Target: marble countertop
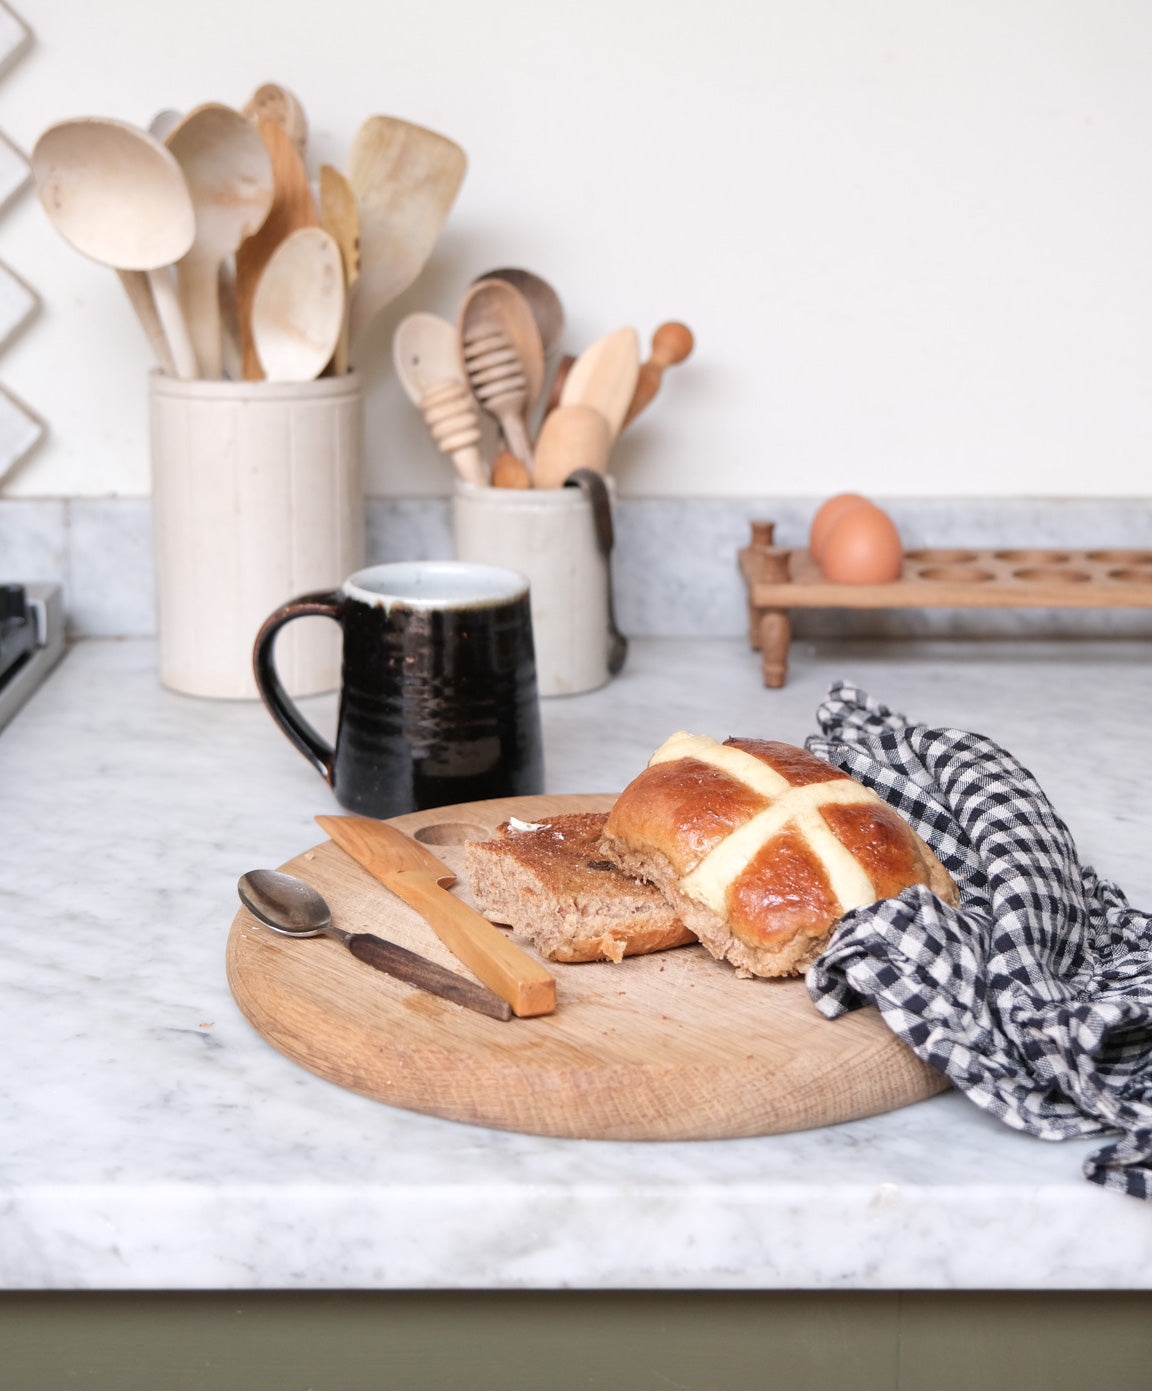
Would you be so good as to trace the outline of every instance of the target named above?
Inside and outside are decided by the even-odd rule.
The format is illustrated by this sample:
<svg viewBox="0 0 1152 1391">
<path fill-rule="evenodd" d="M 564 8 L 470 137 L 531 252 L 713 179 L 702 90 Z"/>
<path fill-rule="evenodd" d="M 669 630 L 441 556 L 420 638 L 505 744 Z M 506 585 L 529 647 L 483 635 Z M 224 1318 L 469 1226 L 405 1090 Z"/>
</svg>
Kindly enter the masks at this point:
<svg viewBox="0 0 1152 1391">
<path fill-rule="evenodd" d="M 189 700 L 159 687 L 151 642 L 89 640 L 77 645 L 0 738 L 0 1034 L 0 1286 L 11 1289 L 661 1288 L 665 1289 L 1152 1288 L 1152 1206 L 1084 1182 L 1079 1166 L 1099 1140 L 1048 1144 L 1014 1133 L 953 1092 L 881 1117 L 793 1135 L 724 1142 L 628 1143 L 555 1140 L 480 1129 L 396 1110 L 339 1089 L 292 1064 L 259 1037 L 230 1000 L 223 948 L 236 909 L 235 880 L 246 868 L 278 864 L 321 839 L 311 817 L 341 808 L 256 704 Z M 803 740 L 829 682 L 844 676 L 912 717 L 983 730 L 1030 765 L 1073 829 L 1083 857 L 1144 907 L 1152 898 L 1146 810 L 1152 747 L 1137 721 L 1147 708 L 1149 648 L 1125 643 L 794 646 L 789 684 L 777 692 L 761 686 L 758 659 L 740 640 L 635 641 L 625 673 L 602 692 L 544 703 L 548 792 L 616 791 L 673 729 Z M 317 724 L 332 718 L 332 699 L 306 702 Z"/>
</svg>

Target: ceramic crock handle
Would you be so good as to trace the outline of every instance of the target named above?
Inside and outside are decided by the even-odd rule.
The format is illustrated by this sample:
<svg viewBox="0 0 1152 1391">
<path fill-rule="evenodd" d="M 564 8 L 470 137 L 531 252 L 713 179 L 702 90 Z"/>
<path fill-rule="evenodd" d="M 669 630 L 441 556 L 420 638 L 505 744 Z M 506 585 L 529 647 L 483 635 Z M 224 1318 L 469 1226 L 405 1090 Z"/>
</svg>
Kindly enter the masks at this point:
<svg viewBox="0 0 1152 1391">
<path fill-rule="evenodd" d="M 339 591 L 328 590 L 308 593 L 288 601 L 265 620 L 256 638 L 253 651 L 254 676 L 261 697 L 273 718 L 292 743 L 331 785 L 335 751 L 304 718 L 283 687 L 274 663 L 274 641 L 278 631 L 289 622 L 300 617 L 319 615 L 341 622 L 342 597 Z"/>
<path fill-rule="evenodd" d="M 609 647 L 607 664 L 610 675 L 616 676 L 623 667 L 627 656 L 627 640 L 617 627 L 613 594 L 614 588 L 611 567 L 611 555 L 614 545 L 614 532 L 610 497 L 603 476 L 590 468 L 577 468 L 566 477 L 564 487 L 579 487 L 590 501 L 598 548 L 608 568 L 608 623 Z"/>
</svg>

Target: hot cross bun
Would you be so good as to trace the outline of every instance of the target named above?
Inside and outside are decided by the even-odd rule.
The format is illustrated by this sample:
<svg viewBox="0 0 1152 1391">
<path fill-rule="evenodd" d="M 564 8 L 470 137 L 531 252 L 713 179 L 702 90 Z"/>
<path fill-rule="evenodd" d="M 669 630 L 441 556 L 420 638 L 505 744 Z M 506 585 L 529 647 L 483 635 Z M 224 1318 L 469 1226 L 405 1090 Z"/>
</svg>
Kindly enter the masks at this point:
<svg viewBox="0 0 1152 1391">
<path fill-rule="evenodd" d="M 820 953 L 834 924 L 850 909 L 896 895 L 908 885 L 925 884 L 946 901 L 957 902 L 956 886 L 926 843 L 877 794 L 803 749 L 774 741 L 730 738 L 723 743 L 681 732 L 668 739 L 620 796 L 606 822 L 601 847 L 605 858 L 655 884 L 684 922 L 716 958 L 729 960 L 742 973 L 763 976 L 799 975 Z"/>
</svg>

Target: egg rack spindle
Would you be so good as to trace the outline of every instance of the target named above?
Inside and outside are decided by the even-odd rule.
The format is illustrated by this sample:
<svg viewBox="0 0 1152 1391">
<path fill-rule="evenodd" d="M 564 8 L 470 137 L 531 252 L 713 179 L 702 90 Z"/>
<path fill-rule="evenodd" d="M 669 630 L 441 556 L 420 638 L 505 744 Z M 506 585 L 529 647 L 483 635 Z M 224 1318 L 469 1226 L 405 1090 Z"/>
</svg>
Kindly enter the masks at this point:
<svg viewBox="0 0 1152 1391">
<path fill-rule="evenodd" d="M 905 550 L 902 577 L 882 584 L 849 584 L 827 580 L 807 549 L 774 546 L 774 522 L 760 519 L 751 523 L 751 543 L 738 552 L 738 563 L 747 588 L 750 644 L 761 651 L 764 685 L 777 688 L 785 684 L 791 633 L 790 609 L 804 608 L 896 609 L 901 608 L 1152 608 L 1152 550 L 1035 548 L 929 548 Z"/>
</svg>

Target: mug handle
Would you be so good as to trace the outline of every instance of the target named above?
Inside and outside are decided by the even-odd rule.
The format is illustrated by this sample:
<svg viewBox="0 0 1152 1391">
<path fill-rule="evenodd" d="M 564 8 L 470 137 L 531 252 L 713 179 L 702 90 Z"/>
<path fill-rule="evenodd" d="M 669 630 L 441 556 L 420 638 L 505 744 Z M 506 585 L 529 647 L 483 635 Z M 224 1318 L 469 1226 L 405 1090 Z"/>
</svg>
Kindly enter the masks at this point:
<svg viewBox="0 0 1152 1391">
<path fill-rule="evenodd" d="M 308 593 L 288 601 L 265 620 L 256 638 L 253 651 L 253 670 L 260 696 L 275 721 L 291 742 L 321 774 L 332 785 L 335 751 L 304 718 L 285 690 L 276 669 L 273 656 L 274 640 L 279 630 L 292 620 L 305 616 L 315 615 L 328 617 L 339 623 L 342 609 L 342 596 L 338 590 L 327 590 Z"/>
<path fill-rule="evenodd" d="M 572 471 L 565 480 L 564 487 L 579 487 L 590 502 L 598 547 L 608 569 L 608 623 L 609 645 L 607 664 L 609 674 L 614 677 L 622 670 L 627 656 L 628 642 L 616 624 L 611 566 L 611 555 L 614 545 L 614 531 L 610 499 L 603 476 L 595 470 L 584 467 Z"/>
</svg>

